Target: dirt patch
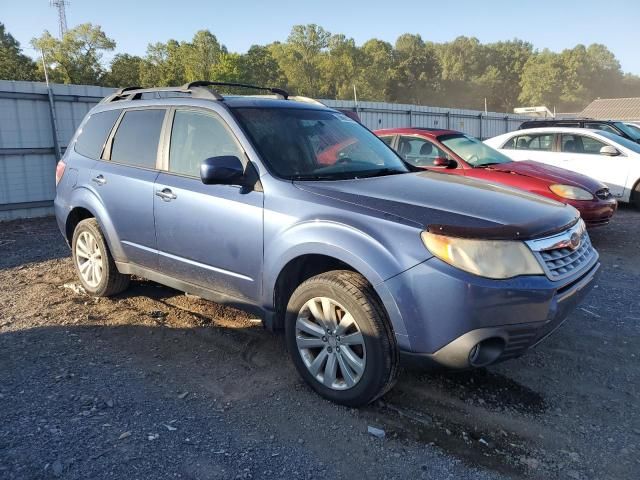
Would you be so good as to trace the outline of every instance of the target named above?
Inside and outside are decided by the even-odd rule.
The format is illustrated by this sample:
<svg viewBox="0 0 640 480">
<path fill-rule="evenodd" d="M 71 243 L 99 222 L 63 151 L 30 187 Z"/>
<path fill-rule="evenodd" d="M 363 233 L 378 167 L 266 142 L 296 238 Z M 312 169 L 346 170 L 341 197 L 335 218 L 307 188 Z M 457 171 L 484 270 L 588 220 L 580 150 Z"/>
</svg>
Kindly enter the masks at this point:
<svg viewBox="0 0 640 480">
<path fill-rule="evenodd" d="M 623 207 L 612 225 L 590 233 L 603 263 L 602 274 L 593 293 L 555 334 L 523 357 L 488 369 L 457 373 L 408 371 L 401 374 L 396 388 L 375 405 L 359 410 L 341 408 L 317 398 L 298 378 L 286 354 L 281 336 L 268 333 L 249 315 L 137 278 L 125 294 L 109 299 L 93 299 L 70 288 L 76 281 L 67 248 L 52 219 L 0 223 L 0 408 L 4 415 L 0 430 L 0 477 L 5 478 L 165 478 L 272 478 L 277 477 L 468 478 L 532 477 L 537 478 L 640 478 L 640 422 L 638 353 L 640 344 L 640 213 Z M 385 439 L 376 438 L 366 433 L 369 425 L 385 429 Z"/>
</svg>

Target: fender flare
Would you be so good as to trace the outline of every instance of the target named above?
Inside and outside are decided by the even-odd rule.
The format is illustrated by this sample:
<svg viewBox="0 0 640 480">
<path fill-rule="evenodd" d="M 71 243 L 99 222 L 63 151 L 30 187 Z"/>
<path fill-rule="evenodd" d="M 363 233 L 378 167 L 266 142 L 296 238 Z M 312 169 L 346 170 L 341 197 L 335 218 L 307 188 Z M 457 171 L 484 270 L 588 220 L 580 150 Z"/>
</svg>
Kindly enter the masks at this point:
<svg viewBox="0 0 640 480">
<path fill-rule="evenodd" d="M 369 281 L 380 298 L 387 312 L 396 335 L 406 335 L 406 329 L 396 304 L 384 282 L 407 268 L 400 265 L 395 256 L 376 239 L 362 231 L 334 221 L 308 221 L 295 225 L 278 236 L 278 241 L 270 245 L 264 252 L 264 264 L 263 303 L 269 311 L 273 307 L 276 285 L 279 275 L 289 262 L 304 255 L 325 255 L 345 263 L 361 274 Z"/>
<path fill-rule="evenodd" d="M 110 251 L 116 261 L 126 261 L 126 256 L 122 250 L 119 236 L 104 205 L 96 194 L 88 188 L 84 187 L 73 189 L 69 203 L 69 213 L 75 208 L 83 208 L 89 211 L 97 221 L 104 236 Z M 65 225 L 68 218 L 68 214 L 65 220 Z"/>
</svg>

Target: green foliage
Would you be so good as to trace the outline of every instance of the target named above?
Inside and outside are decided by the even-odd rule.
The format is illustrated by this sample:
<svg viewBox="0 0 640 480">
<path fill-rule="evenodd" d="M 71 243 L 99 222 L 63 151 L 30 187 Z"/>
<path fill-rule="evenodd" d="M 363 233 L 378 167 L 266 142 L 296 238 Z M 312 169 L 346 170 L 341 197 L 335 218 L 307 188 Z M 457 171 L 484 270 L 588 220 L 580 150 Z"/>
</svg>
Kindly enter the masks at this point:
<svg viewBox="0 0 640 480">
<path fill-rule="evenodd" d="M 40 38 L 34 38 L 31 43 L 36 50 L 43 52 L 49 75 L 51 81 L 59 83 L 86 84 L 101 84 L 105 71 L 101 63 L 103 52 L 113 50 L 116 45 L 115 41 L 107 37 L 100 26 L 95 26 L 90 23 L 85 23 L 67 31 L 62 39 L 55 38 L 46 30 Z M 41 60 L 38 64 L 38 68 L 43 69 Z"/>
<path fill-rule="evenodd" d="M 141 74 L 144 61 L 141 57 L 127 54 L 117 54 L 111 62 L 109 70 L 104 77 L 103 84 L 107 86 L 120 88 L 130 86 L 139 86 L 141 83 Z"/>
<path fill-rule="evenodd" d="M 35 49 L 44 51 L 51 81 L 64 83 L 99 84 L 117 87 L 139 85 L 147 87 L 177 85 L 196 80 L 213 80 L 285 87 L 295 94 L 321 98 L 352 99 L 356 85 L 359 99 L 364 100 L 425 104 L 436 106 L 482 109 L 486 100 L 489 110 L 510 111 L 518 105 L 544 105 L 562 111 L 579 111 L 596 97 L 640 96 L 640 76 L 623 73 L 614 54 L 601 44 L 581 45 L 556 53 L 549 50 L 536 51 L 530 43 L 518 39 L 482 44 L 477 38 L 461 36 L 449 42 L 438 44 L 426 41 L 418 34 L 400 34 L 394 45 L 374 38 L 358 46 L 353 39 L 341 34 L 333 34 L 314 24 L 294 26 L 285 42 L 253 46 L 244 54 L 232 53 L 208 30 L 197 31 L 190 42 L 171 40 L 149 44 L 144 58 L 123 53 L 116 55 L 106 70 L 101 62 L 103 53 L 115 49 L 115 44 L 98 26 L 82 24 L 67 32 L 62 40 L 54 38 L 47 32 L 31 42 Z M 0 79 L 42 79 L 42 66 L 21 53 L 19 45 L 0 22 Z"/>
<path fill-rule="evenodd" d="M 0 79 L 17 80 L 40 80 L 35 62 L 30 58 L 23 54 L 19 44 L 10 33 L 6 32 L 5 26 L 0 22 Z"/>
</svg>

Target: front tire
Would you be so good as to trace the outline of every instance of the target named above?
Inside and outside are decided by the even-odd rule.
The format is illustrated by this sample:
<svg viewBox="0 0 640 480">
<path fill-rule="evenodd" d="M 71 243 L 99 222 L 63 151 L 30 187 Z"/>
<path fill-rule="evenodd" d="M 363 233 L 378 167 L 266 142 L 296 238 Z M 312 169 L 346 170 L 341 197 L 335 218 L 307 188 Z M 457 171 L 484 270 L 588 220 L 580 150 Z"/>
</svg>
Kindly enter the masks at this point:
<svg viewBox="0 0 640 480">
<path fill-rule="evenodd" d="M 307 384 L 323 397 L 337 403 L 353 407 L 365 405 L 380 397 L 394 385 L 398 369 L 398 352 L 385 310 L 370 284 L 359 273 L 341 270 L 324 273 L 306 280 L 295 290 L 288 303 L 285 324 L 286 344 L 297 370 Z"/>
<path fill-rule="evenodd" d="M 95 218 L 90 218 L 80 221 L 74 231 L 72 242 L 72 255 L 78 277 L 83 287 L 90 295 L 98 297 L 108 297 L 124 291 L 129 286 L 130 276 L 122 274 L 118 271 L 113 258 L 109 250 L 104 237 Z"/>
</svg>

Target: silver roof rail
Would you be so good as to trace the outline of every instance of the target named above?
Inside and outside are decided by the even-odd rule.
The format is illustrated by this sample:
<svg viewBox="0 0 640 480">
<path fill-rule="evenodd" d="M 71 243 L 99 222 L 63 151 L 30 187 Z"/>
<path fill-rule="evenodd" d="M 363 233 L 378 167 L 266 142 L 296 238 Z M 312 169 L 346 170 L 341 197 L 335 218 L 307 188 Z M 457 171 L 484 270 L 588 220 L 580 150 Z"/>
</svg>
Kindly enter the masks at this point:
<svg viewBox="0 0 640 480">
<path fill-rule="evenodd" d="M 190 94 L 192 98 L 199 98 L 220 101 L 225 99 L 216 89 L 206 87 L 225 86 L 267 91 L 285 100 L 289 98 L 289 93 L 285 90 L 279 88 L 265 87 L 239 83 L 204 81 L 193 81 L 185 84 L 179 87 L 170 87 L 144 88 L 136 86 L 125 87 L 104 98 L 100 103 L 110 103 L 118 101 L 133 100 L 137 100 L 141 99 L 143 94 L 153 93 L 157 93 L 159 98 L 159 94 L 164 92 L 169 93 Z"/>
</svg>

